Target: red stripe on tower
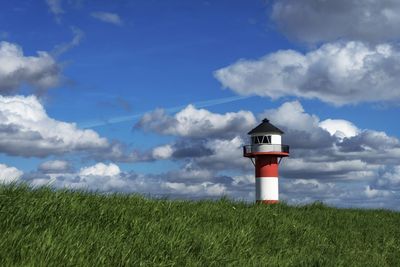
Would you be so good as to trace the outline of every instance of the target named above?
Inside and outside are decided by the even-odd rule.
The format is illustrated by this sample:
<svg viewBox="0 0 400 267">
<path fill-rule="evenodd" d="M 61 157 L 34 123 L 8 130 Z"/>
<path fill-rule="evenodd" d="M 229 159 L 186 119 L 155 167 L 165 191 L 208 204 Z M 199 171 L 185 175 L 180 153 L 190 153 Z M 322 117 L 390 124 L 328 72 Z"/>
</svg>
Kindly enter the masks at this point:
<svg viewBox="0 0 400 267">
<path fill-rule="evenodd" d="M 266 155 L 264 156 L 258 156 L 254 159 L 256 159 L 255 164 L 255 171 L 256 177 L 278 177 L 278 160 L 276 156 L 270 155 L 272 156 Z"/>
</svg>

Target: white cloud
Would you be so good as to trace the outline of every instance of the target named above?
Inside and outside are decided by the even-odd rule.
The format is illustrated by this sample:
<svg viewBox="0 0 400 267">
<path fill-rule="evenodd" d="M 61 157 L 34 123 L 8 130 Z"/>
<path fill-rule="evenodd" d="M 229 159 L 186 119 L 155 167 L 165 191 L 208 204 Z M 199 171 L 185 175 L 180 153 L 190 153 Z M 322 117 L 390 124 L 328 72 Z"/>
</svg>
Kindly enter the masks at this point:
<svg viewBox="0 0 400 267">
<path fill-rule="evenodd" d="M 20 179 L 23 174 L 23 172 L 14 167 L 10 167 L 4 164 L 0 164 L 0 184 L 5 184 L 9 183 L 14 182 Z"/>
<path fill-rule="evenodd" d="M 369 185 L 367 185 L 364 192 L 367 197 L 370 198 L 382 197 L 386 197 L 391 195 L 391 192 L 387 190 L 382 190 L 371 188 L 371 186 Z"/>
<path fill-rule="evenodd" d="M 328 162 L 327 159 L 318 161 L 304 157 L 305 158 L 290 158 L 284 161 L 282 167 L 283 175 L 287 178 L 307 179 L 330 180 L 335 180 L 339 179 L 344 180 L 371 180 L 377 175 L 377 171 L 380 169 L 380 165 L 367 164 L 366 162 L 359 159 L 343 159 L 337 158 L 335 161 L 332 157 Z"/>
<path fill-rule="evenodd" d="M 50 185 L 55 188 L 59 188 L 82 189 L 107 193 L 112 192 L 139 193 L 154 196 L 165 196 L 173 198 L 190 198 L 219 197 L 226 192 L 227 188 L 224 184 L 208 181 L 201 176 L 204 175 L 211 175 L 206 171 L 186 169 L 180 172 L 163 173 L 157 176 L 153 175 L 140 175 L 133 173 L 122 172 L 118 166 L 114 164 L 97 163 L 96 165 L 81 168 L 78 173 L 53 173 L 49 174 L 37 173 L 31 173 L 25 176 L 23 180 L 34 186 Z M 183 177 L 184 173 L 198 177 Z M 180 181 L 178 175 L 182 175 L 181 179 Z"/>
<path fill-rule="evenodd" d="M 378 189 L 396 190 L 400 190 L 400 166 L 395 166 L 390 170 L 388 170 L 384 172 L 381 176 L 376 177 L 375 184 Z"/>
<path fill-rule="evenodd" d="M 276 22 L 279 29 L 288 36 L 293 39 L 304 42 L 312 43 L 328 41 L 336 41 L 337 39 L 358 40 L 362 40 L 371 42 L 394 41 L 400 39 L 400 34 L 398 30 L 398 26 L 400 22 L 400 2 L 396 0 L 370 0 L 366 1 L 350 0 L 318 1 L 300 0 L 279 0 L 274 3 L 271 16 L 272 20 Z"/>
<path fill-rule="evenodd" d="M 281 179 L 281 194 L 283 200 L 293 204 L 305 204 L 317 201 L 321 201 L 326 204 L 338 207 L 355 208 L 384 208 L 388 209 L 399 210 L 399 201 L 393 191 L 376 189 L 365 183 L 359 182 L 331 182 L 327 183 L 314 179 L 309 180 L 295 179 Z"/>
<path fill-rule="evenodd" d="M 238 186 L 242 185 L 251 184 L 254 186 L 255 182 L 255 175 L 253 174 L 247 174 L 245 175 L 237 175 L 232 177 L 233 181 L 232 182 L 233 185 Z"/>
<path fill-rule="evenodd" d="M 79 130 L 74 123 L 68 123 L 56 120 L 49 117 L 42 105 L 35 96 L 18 96 L 6 97 L 0 96 L 0 152 L 10 155 L 30 157 L 32 156 L 43 157 L 53 154 L 61 154 L 69 152 L 95 152 L 102 149 L 106 149 L 110 146 L 107 139 L 101 137 L 93 130 Z"/>
<path fill-rule="evenodd" d="M 265 111 L 262 115 L 262 117 L 266 116 L 271 119 L 272 123 L 284 130 L 283 142 L 290 145 L 291 151 L 290 158 L 282 162 L 282 175 L 289 178 L 302 178 L 307 179 L 312 178 L 322 180 L 334 180 L 338 179 L 349 180 L 360 180 L 369 181 L 378 175 L 379 170 L 386 164 L 398 164 L 399 148 L 399 140 L 395 137 L 390 137 L 386 133 L 370 130 L 359 130 L 353 123 L 344 120 L 330 119 L 321 122 L 317 116 L 305 112 L 300 102 L 296 101 L 287 102 L 275 109 Z M 338 130 L 346 134 L 346 136 L 338 135 Z"/>
<path fill-rule="evenodd" d="M 0 42 L 0 94 L 9 94 L 17 90 L 22 85 L 27 84 L 41 90 L 45 90 L 58 85 L 61 77 L 59 64 L 46 52 L 41 51 L 37 52 L 38 56 L 24 56 L 22 48 L 15 44 L 7 42 Z"/>
<path fill-rule="evenodd" d="M 80 189 L 93 191 L 106 192 L 135 192 L 134 187 L 135 183 L 122 174 L 118 166 L 112 163 L 108 164 L 100 163 L 95 164 L 94 166 L 82 167 L 78 173 L 68 173 L 36 174 L 32 177 L 28 176 L 24 177 L 27 182 L 35 186 L 49 185 L 56 188 Z"/>
<path fill-rule="evenodd" d="M 277 108 L 268 110 L 262 113 L 260 117 L 268 117 L 273 124 L 277 126 L 285 132 L 282 143 L 290 144 L 295 149 L 301 148 L 305 149 L 330 148 L 335 141 L 335 137 L 331 137 L 327 131 L 319 126 L 320 119 L 315 115 L 306 113 L 303 107 L 299 101 L 292 101 L 290 102 L 286 102 Z"/>
<path fill-rule="evenodd" d="M 268 117 L 273 124 L 284 130 L 283 143 L 290 145 L 291 149 L 290 159 L 283 160 L 281 174 L 287 178 L 316 179 L 329 181 L 338 180 L 355 180 L 372 181 L 382 167 L 386 164 L 395 164 L 400 153 L 399 142 L 397 138 L 388 136 L 384 133 L 370 130 L 360 130 L 351 122 L 338 119 L 329 119 L 322 122 L 317 116 L 306 112 L 299 101 L 285 102 L 280 106 L 274 109 L 267 110 L 257 117 L 261 118 Z M 209 132 L 205 127 L 189 122 L 197 116 L 188 116 L 183 122 L 196 127 L 188 127 L 192 129 L 202 129 L 203 139 L 196 139 L 198 135 L 190 134 L 174 126 L 179 115 L 186 112 L 180 111 L 173 117 L 168 117 L 163 113 L 153 113 L 145 121 L 142 117 L 141 123 L 147 122 L 140 127 L 160 130 L 163 134 L 167 130 L 181 132 L 177 142 L 157 147 L 153 151 L 153 159 L 159 154 L 158 158 L 168 158 L 190 162 L 192 170 L 200 169 L 213 172 L 212 178 L 220 172 L 229 171 L 249 172 L 253 167 L 249 160 L 242 156 L 242 145 L 247 143 L 242 136 L 257 124 L 256 123 L 239 128 L 227 124 L 224 128 L 237 128 L 231 131 L 223 131 L 216 135 L 205 135 Z M 203 117 L 208 119 L 220 114 L 216 114 L 206 111 L 208 115 Z M 206 123 L 204 118 L 199 125 Z M 208 176 L 202 173 L 203 178 Z M 230 135 L 222 134 L 228 132 Z M 252 113 L 249 117 L 254 117 Z"/>
<path fill-rule="evenodd" d="M 321 200 L 329 204 L 344 207 L 379 207 L 394 208 L 398 203 L 395 196 L 399 191 L 396 172 L 392 167 L 399 164 L 400 147 L 399 140 L 384 133 L 371 130 L 358 130 L 357 126 L 348 121 L 329 119 L 323 124 L 318 117 L 305 111 L 300 101 L 287 102 L 276 108 L 263 112 L 259 117 L 269 116 L 272 123 L 285 131 L 283 141 L 291 146 L 291 156 L 281 162 L 280 172 L 282 193 L 280 199 L 294 203 L 305 203 Z M 205 120 L 222 116 L 227 120 L 227 114 L 216 114 L 204 109 L 200 113 L 208 116 L 199 116 L 194 108 L 184 116 L 187 107 L 173 116 L 167 116 L 162 112 L 154 113 L 142 128 L 160 131 L 164 135 L 164 130 L 173 131 L 179 138 L 172 143 L 156 147 L 147 154 L 150 159 L 172 159 L 181 164 L 180 168 L 159 174 L 138 175 L 132 172 L 121 171 L 117 165 L 100 163 L 86 167 L 75 173 L 41 173 L 25 175 L 25 180 L 37 185 L 50 184 L 58 188 L 68 187 L 106 192 L 144 193 L 154 196 L 167 196 L 171 198 L 215 198 L 225 194 L 230 197 L 254 201 L 254 167 L 249 160 L 242 156 L 243 135 L 258 123 L 241 128 L 236 120 L 232 120 L 216 132 L 209 126 L 211 134 L 200 137 L 196 132 L 204 128 Z M 172 129 L 178 118 L 185 124 L 192 126 L 192 132 L 176 127 Z M 335 134 L 337 129 L 347 134 L 345 138 Z M 255 119 L 251 112 L 244 112 L 247 117 Z M 211 121 L 208 125 L 217 124 L 218 120 Z M 321 127 L 329 125 L 328 131 Z M 236 129 L 230 132 L 225 129 Z M 203 152 L 195 154 L 199 149 Z M 229 137 L 224 132 L 229 132 Z"/>
<path fill-rule="evenodd" d="M 210 170 L 203 168 L 199 168 L 196 166 L 192 166 L 194 165 L 190 162 L 188 163 L 177 170 L 173 170 L 166 173 L 165 172 L 165 177 L 168 177 L 167 181 L 174 182 L 182 182 L 190 184 L 194 183 L 203 182 L 208 182 L 212 181 L 215 177 L 215 173 L 211 170 Z"/>
<path fill-rule="evenodd" d="M 191 105 L 188 106 L 173 116 L 168 116 L 164 111 L 159 109 L 144 115 L 137 124 L 135 128 L 140 128 L 157 132 L 163 134 L 187 137 L 222 137 L 229 138 L 233 136 L 238 132 L 245 131 L 252 128 L 256 122 L 252 113 L 248 111 L 231 112 L 223 114 L 212 113 L 205 109 L 198 109 Z"/>
<path fill-rule="evenodd" d="M 400 142 L 398 138 L 389 136 L 384 132 L 380 131 L 368 130 L 362 130 L 358 135 L 348 138 L 344 139 L 339 145 L 343 151 L 350 152 L 360 152 L 364 151 L 369 152 L 374 152 L 383 151 L 388 152 L 396 149 L 400 147 Z M 388 153 L 387 157 L 390 155 Z M 374 156 L 377 157 L 377 155 Z"/>
<path fill-rule="evenodd" d="M 316 194 L 320 195 L 323 194 L 328 194 L 335 188 L 335 184 L 331 182 L 321 182 L 315 179 L 297 179 L 289 180 L 285 179 L 282 183 L 282 188 L 284 192 L 290 192 L 294 194 L 298 194 L 301 193 L 310 196 L 312 196 Z"/>
<path fill-rule="evenodd" d="M 76 173 L 70 172 L 66 173 L 62 171 L 49 173 L 31 173 L 24 176 L 24 180 L 30 184 L 36 186 L 42 186 L 44 185 L 59 188 L 82 189 L 104 192 L 122 192 L 133 191 L 129 180 L 124 177 L 118 166 L 112 163 L 106 164 L 102 163 L 98 163 L 87 167 L 83 167 Z"/>
<path fill-rule="evenodd" d="M 52 161 L 47 161 L 40 164 L 38 169 L 43 172 L 46 173 L 60 173 L 67 172 L 70 168 L 69 162 L 61 160 L 50 160 Z"/>
<path fill-rule="evenodd" d="M 212 172 L 203 169 L 188 165 L 181 170 L 164 173 L 157 175 L 141 175 L 120 171 L 118 165 L 99 163 L 92 166 L 84 167 L 77 173 L 54 173 L 50 174 L 30 173 L 22 179 L 35 186 L 48 185 L 58 188 L 82 189 L 106 193 L 111 192 L 140 193 L 149 196 L 162 196 L 174 199 L 187 199 L 218 198 L 225 194 L 232 198 L 254 202 L 254 174 L 246 174 L 229 177 L 213 177 Z M 389 190 L 370 185 L 368 181 L 359 180 L 341 181 L 325 181 L 321 179 L 292 179 L 280 178 L 280 199 L 293 204 L 304 204 L 319 200 L 329 204 L 341 207 L 369 207 L 399 209 L 399 203 L 395 196 L 397 191 Z M 366 165 L 355 163 L 362 167 Z M 338 163 L 345 166 L 345 163 Z M 346 165 L 351 167 L 351 163 Z"/>
<path fill-rule="evenodd" d="M 123 22 L 118 14 L 109 12 L 92 12 L 91 15 L 92 17 L 104 22 L 109 23 L 116 25 L 120 25 L 119 26 L 123 24 Z"/>
<path fill-rule="evenodd" d="M 266 110 L 260 117 L 264 117 L 266 116 L 270 119 L 272 123 L 278 125 L 299 131 L 303 131 L 311 133 L 316 131 L 319 126 L 319 118 L 315 115 L 311 115 L 305 112 L 304 108 L 299 101 L 284 102 L 282 105 L 275 109 Z"/>
<path fill-rule="evenodd" d="M 153 158 L 158 159 L 167 159 L 171 157 L 174 151 L 174 150 L 172 146 L 167 144 L 168 145 L 159 146 L 153 149 L 152 154 Z"/>
<path fill-rule="evenodd" d="M 245 144 L 241 137 L 237 136 L 233 138 L 226 140 L 216 139 L 212 139 L 208 141 L 205 145 L 210 151 L 212 151 L 211 155 L 206 155 L 202 157 L 197 158 L 193 158 L 193 161 L 198 167 L 217 171 L 226 170 L 240 170 L 247 169 L 247 167 L 252 167 L 250 161 L 246 158 L 243 157 L 243 153 L 242 146 Z"/>
<path fill-rule="evenodd" d="M 327 131 L 332 135 L 334 135 L 341 139 L 345 138 L 353 137 L 357 135 L 360 131 L 354 124 L 346 120 L 340 120 L 336 119 L 336 120 L 331 119 L 327 119 L 319 123 L 319 126 Z"/>
<path fill-rule="evenodd" d="M 397 74 L 400 67 L 400 51 L 397 46 L 385 44 L 370 46 L 360 42 L 338 42 L 324 45 L 317 49 L 304 54 L 291 50 L 284 50 L 269 54 L 257 60 L 240 60 L 229 66 L 216 71 L 215 76 L 224 86 L 239 94 L 246 95 L 254 94 L 275 99 L 286 96 L 296 96 L 310 99 L 315 98 L 325 102 L 340 105 L 363 102 L 392 101 L 400 100 L 400 92 L 399 87 L 400 79 Z"/>
<path fill-rule="evenodd" d="M 89 167 L 85 167 L 80 170 L 79 175 L 84 176 L 118 176 L 121 172 L 119 168 L 116 164 L 111 163 L 107 165 L 108 164 L 100 163 L 96 163 L 98 164 Z"/>
</svg>

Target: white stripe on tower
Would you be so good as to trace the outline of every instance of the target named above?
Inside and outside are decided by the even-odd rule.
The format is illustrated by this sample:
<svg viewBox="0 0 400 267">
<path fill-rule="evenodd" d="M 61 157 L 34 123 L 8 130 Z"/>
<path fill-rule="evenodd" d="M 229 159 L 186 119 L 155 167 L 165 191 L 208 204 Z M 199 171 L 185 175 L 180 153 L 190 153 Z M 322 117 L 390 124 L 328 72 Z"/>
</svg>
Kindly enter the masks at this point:
<svg viewBox="0 0 400 267">
<path fill-rule="evenodd" d="M 279 192 L 278 177 L 256 177 L 256 200 L 261 202 L 266 201 L 278 201 L 279 199 Z"/>
</svg>

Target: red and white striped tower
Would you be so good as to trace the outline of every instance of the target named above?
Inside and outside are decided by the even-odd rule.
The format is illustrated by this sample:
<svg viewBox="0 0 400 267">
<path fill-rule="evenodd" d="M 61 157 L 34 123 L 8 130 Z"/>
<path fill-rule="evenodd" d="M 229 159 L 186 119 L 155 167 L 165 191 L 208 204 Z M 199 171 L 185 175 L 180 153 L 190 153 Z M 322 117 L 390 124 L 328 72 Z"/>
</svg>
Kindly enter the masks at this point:
<svg viewBox="0 0 400 267">
<path fill-rule="evenodd" d="M 243 147 L 243 156 L 251 159 L 255 167 L 256 193 L 256 202 L 258 203 L 271 204 L 278 203 L 279 199 L 278 170 L 279 163 L 283 157 L 289 156 L 289 146 L 283 144 L 282 146 L 281 137 L 284 132 L 279 129 L 270 123 L 268 119 L 264 119 L 261 124 L 253 129 L 248 133 L 251 137 L 251 145 L 247 145 Z"/>
</svg>

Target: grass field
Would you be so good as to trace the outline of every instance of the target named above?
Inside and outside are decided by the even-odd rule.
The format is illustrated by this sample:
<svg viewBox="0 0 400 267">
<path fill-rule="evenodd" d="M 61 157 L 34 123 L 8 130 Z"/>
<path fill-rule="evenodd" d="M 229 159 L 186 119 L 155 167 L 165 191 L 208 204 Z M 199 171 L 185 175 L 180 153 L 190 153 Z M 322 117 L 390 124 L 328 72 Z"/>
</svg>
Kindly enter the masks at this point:
<svg viewBox="0 0 400 267">
<path fill-rule="evenodd" d="M 0 186 L 0 266 L 279 266 L 400 266 L 400 213 L 378 210 L 336 209 L 317 204 L 301 207 L 293 207 L 283 204 L 266 206 L 234 202 L 224 199 L 217 201 L 184 201 L 156 200 L 133 195 L 105 195 L 66 191 L 53 191 L 49 189 L 31 189 L 26 186 Z"/>
</svg>

